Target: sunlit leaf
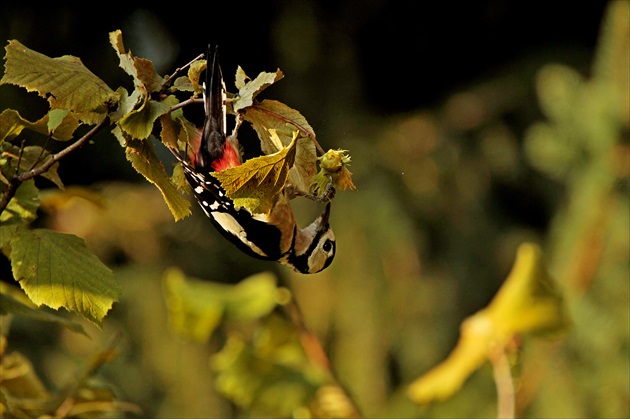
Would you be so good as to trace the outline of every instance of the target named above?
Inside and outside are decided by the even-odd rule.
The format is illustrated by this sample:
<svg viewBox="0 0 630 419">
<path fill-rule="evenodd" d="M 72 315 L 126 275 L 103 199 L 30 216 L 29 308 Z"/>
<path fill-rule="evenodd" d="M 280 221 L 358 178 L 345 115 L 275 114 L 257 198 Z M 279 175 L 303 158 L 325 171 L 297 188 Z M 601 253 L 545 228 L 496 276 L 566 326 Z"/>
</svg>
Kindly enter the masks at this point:
<svg viewBox="0 0 630 419">
<path fill-rule="evenodd" d="M 295 158 L 297 131 L 290 145 L 276 153 L 247 160 L 244 164 L 218 172 L 213 172 L 212 175 L 218 179 L 228 195 L 237 207 L 245 207 L 253 213 L 268 213 L 273 207 L 279 194 L 285 185 L 290 169 L 293 165 Z"/>
<path fill-rule="evenodd" d="M 20 134 L 24 128 L 34 131 L 43 135 L 52 134 L 52 138 L 60 141 L 64 141 L 72 138 L 75 130 L 79 125 L 79 117 L 75 112 L 59 109 L 52 109 L 46 116 L 35 122 L 29 121 L 21 117 L 17 111 L 10 109 L 5 109 L 0 115 L 0 143 L 4 140 L 13 138 Z"/>
<path fill-rule="evenodd" d="M 273 100 L 265 100 L 244 110 L 244 117 L 246 121 L 250 122 L 257 133 L 261 141 L 261 147 L 264 154 L 270 154 L 279 151 L 282 146 L 286 146 L 292 141 L 293 133 L 297 129 L 315 137 L 313 129 L 302 115 L 297 111 L 280 102 Z M 271 137 L 270 130 L 275 130 L 281 140 L 281 144 Z"/>
<path fill-rule="evenodd" d="M 519 248 L 514 266 L 505 282 L 487 308 L 483 309 L 462 322 L 460 338 L 456 346 L 447 359 L 413 382 L 408 390 L 409 397 L 416 403 L 424 404 L 449 398 L 457 391 L 471 374 L 498 351 L 502 351 L 514 336 L 528 333 L 555 332 L 566 327 L 568 321 L 564 309 L 561 296 L 553 284 L 542 264 L 542 252 L 535 244 L 524 243 Z"/>
<path fill-rule="evenodd" d="M 263 90 L 272 84 L 284 77 L 282 72 L 278 69 L 275 73 L 265 72 L 261 72 L 255 79 L 251 80 L 244 74 L 243 70 L 239 67 L 237 71 L 237 85 L 239 89 L 239 95 L 232 103 L 233 111 L 237 112 L 242 109 L 252 106 L 257 95 Z"/>
<path fill-rule="evenodd" d="M 563 302 L 563 298 L 543 264 L 541 249 L 537 246 L 526 242 L 519 247 L 515 263 L 507 279 L 487 308 L 487 314 L 499 333 L 506 335 L 528 333 L 551 333 L 563 330 L 569 323 Z"/>
<path fill-rule="evenodd" d="M 16 237 L 11 243 L 11 264 L 14 277 L 31 300 L 37 305 L 45 305 L 55 309 L 62 307 L 79 314 L 99 326 L 106 314 L 120 295 L 120 289 L 111 270 L 86 248 L 83 240 L 73 235 L 64 234 L 44 229 L 27 230 Z"/>
<path fill-rule="evenodd" d="M 305 193 L 309 192 L 312 177 L 317 173 L 316 163 L 317 157 L 315 144 L 310 138 L 302 136 L 305 132 L 312 137 L 316 137 L 313 129 L 299 112 L 278 101 L 270 100 L 265 100 L 244 110 L 244 117 L 246 121 L 250 122 L 257 133 L 261 143 L 261 148 L 264 154 L 272 154 L 289 145 L 293 139 L 294 131 L 299 130 L 301 134 L 297 141 L 295 163 L 289 174 L 289 182 L 299 190 Z"/>
<path fill-rule="evenodd" d="M 190 202 L 181 196 L 171 181 L 161 162 L 155 153 L 150 141 L 132 140 L 128 140 L 126 146 L 126 154 L 127 158 L 132 164 L 135 169 L 158 188 L 162 194 L 164 199 L 175 219 L 177 221 L 190 215 Z"/>
<path fill-rule="evenodd" d="M 43 97 L 47 98 L 53 108 L 59 108 L 89 113 L 94 112 L 105 113 L 108 107 L 118 99 L 118 95 L 108 87 L 106 83 L 89 71 L 77 57 L 67 56 L 56 58 L 51 58 L 29 49 L 16 40 L 11 40 L 6 47 L 6 55 L 5 72 L 0 84 L 13 84 L 38 93 Z"/>
<path fill-rule="evenodd" d="M 75 332 L 87 335 L 82 325 L 76 322 L 71 321 L 54 313 L 48 312 L 34 306 L 21 290 L 8 284 L 0 282 L 0 315 L 12 314 L 35 320 L 57 323 Z"/>
<path fill-rule="evenodd" d="M 207 64 L 207 60 L 196 60 L 189 66 L 187 79 L 191 86 L 193 92 L 197 94 L 202 94 L 202 88 L 200 82 L 200 73 L 206 69 Z M 180 82 L 179 86 L 184 82 Z"/>
</svg>

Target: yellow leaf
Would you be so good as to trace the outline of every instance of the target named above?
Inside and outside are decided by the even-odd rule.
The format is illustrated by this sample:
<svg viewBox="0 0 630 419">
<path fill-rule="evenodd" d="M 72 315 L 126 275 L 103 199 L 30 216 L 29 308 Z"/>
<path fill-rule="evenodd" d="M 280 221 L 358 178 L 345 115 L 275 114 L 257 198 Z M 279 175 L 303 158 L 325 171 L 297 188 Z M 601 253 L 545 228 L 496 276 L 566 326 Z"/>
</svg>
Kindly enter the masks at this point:
<svg viewBox="0 0 630 419">
<path fill-rule="evenodd" d="M 177 191 L 176 187 L 166 173 L 162 164 L 155 153 L 154 149 L 149 141 L 144 141 L 128 139 L 126 149 L 126 156 L 138 173 L 142 174 L 147 180 L 155 185 L 160 191 L 172 214 L 176 221 L 187 217 L 190 213 L 190 202 L 181 196 Z"/>
<path fill-rule="evenodd" d="M 408 390 L 408 395 L 414 402 L 423 404 L 446 399 L 454 394 L 471 374 L 498 350 L 504 349 L 516 334 L 547 332 L 560 330 L 568 323 L 561 296 L 554 286 L 549 275 L 542 265 L 542 253 L 539 247 L 530 243 L 524 243 L 519 247 L 515 263 L 507 279 L 497 294 L 488 306 L 462 322 L 460 339 L 448 358 L 412 383 Z"/>
<path fill-rule="evenodd" d="M 251 123 L 260 140 L 262 150 L 264 154 L 273 154 L 291 143 L 295 129 L 308 137 L 302 137 L 297 140 L 295 164 L 289 174 L 289 183 L 305 194 L 309 192 L 311 180 L 317 170 L 316 165 L 317 157 L 315 145 L 311 139 L 315 137 L 314 130 L 308 123 L 304 116 L 297 111 L 280 102 L 272 100 L 264 100 L 242 110 L 245 120 Z"/>
<path fill-rule="evenodd" d="M 272 84 L 284 77 L 282 72 L 278 69 L 275 73 L 266 72 L 262 72 L 253 80 L 249 79 L 245 74 L 243 70 L 239 67 L 236 77 L 239 88 L 239 94 L 232 104 L 234 112 L 237 112 L 248 107 L 252 106 L 257 95 L 263 90 Z"/>
<path fill-rule="evenodd" d="M 299 132 L 295 132 L 292 140 L 289 146 L 273 154 L 262 156 L 248 160 L 244 164 L 211 174 L 219 180 L 226 193 L 233 201 L 237 208 L 244 207 L 254 214 L 264 214 L 270 212 L 286 183 L 289 172 L 295 161 L 297 138 Z"/>
<path fill-rule="evenodd" d="M 537 246 L 530 243 L 524 243 L 519 247 L 516 260 L 511 272 L 502 287 L 487 308 L 488 315 L 501 333 L 510 334 L 552 332 L 561 330 L 567 325 L 568 321 L 563 305 L 562 296 L 555 286 L 550 276 L 542 264 L 542 250 Z"/>
<path fill-rule="evenodd" d="M 492 339 L 492 329 L 487 320 L 486 316 L 478 314 L 469 318 L 462 324 L 460 337 L 456 346 L 447 359 L 413 382 L 408 389 L 408 395 L 415 402 L 421 404 L 427 404 L 431 402 L 444 400 L 456 393 L 468 377 L 485 362 L 489 343 Z"/>
</svg>

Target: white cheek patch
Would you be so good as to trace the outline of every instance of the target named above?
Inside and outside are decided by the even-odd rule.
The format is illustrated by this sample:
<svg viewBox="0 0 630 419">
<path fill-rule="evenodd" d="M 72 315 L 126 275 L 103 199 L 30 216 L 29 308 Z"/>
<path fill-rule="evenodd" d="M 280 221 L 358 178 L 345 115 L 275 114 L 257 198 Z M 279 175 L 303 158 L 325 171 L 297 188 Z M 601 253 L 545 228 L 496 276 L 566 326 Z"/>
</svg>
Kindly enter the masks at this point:
<svg viewBox="0 0 630 419">
<path fill-rule="evenodd" d="M 214 212 L 211 214 L 209 214 L 225 231 L 231 234 L 237 238 L 246 245 L 253 251 L 261 256 L 266 257 L 267 255 L 258 247 L 253 243 L 247 239 L 247 236 L 245 231 L 239 223 L 230 214 L 219 212 Z"/>
<path fill-rule="evenodd" d="M 334 246 L 330 251 L 324 251 L 322 247 L 324 243 L 328 240 L 335 240 L 334 234 L 332 230 L 328 230 L 325 234 L 320 237 L 318 244 L 315 250 L 312 255 L 308 258 L 308 262 L 309 266 L 311 272 L 317 272 L 321 271 L 326 263 L 329 257 L 333 255 Z"/>
</svg>

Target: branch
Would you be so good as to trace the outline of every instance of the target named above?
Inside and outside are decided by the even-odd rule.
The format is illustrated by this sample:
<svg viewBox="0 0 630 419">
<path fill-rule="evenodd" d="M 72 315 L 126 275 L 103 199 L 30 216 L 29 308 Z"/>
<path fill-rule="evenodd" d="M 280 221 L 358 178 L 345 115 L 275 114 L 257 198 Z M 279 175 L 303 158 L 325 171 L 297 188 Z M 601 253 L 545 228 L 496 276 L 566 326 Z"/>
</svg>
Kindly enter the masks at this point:
<svg viewBox="0 0 630 419">
<path fill-rule="evenodd" d="M 196 97 L 192 97 L 171 107 L 170 112 L 172 112 L 176 110 L 184 107 L 190 104 L 195 103 L 203 103 L 203 99 L 195 98 Z"/>
<path fill-rule="evenodd" d="M 164 85 L 168 85 L 174 78 L 174 77 L 185 69 L 189 67 L 192 63 L 200 59 L 204 58 L 204 54 L 202 53 L 188 63 L 182 67 L 176 69 L 173 73 L 173 74 L 168 77 L 164 84 Z"/>
<path fill-rule="evenodd" d="M 4 211 L 10 201 L 14 196 L 18 188 L 23 182 L 33 178 L 46 172 L 58 161 L 66 155 L 80 147 L 105 126 L 109 124 L 109 118 L 105 117 L 103 121 L 98 124 L 82 137 L 74 143 L 57 153 L 50 156 L 51 157 L 38 167 L 14 176 L 11 179 L 8 187 L 4 190 L 0 199 L 0 214 Z"/>
</svg>

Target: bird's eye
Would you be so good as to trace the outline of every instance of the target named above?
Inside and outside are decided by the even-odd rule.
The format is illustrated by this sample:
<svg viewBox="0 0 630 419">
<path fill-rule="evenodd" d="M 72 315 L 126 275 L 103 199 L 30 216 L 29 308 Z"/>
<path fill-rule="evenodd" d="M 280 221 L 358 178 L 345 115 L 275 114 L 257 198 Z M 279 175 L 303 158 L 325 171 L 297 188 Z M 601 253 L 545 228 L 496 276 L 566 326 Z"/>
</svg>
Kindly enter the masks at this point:
<svg viewBox="0 0 630 419">
<path fill-rule="evenodd" d="M 332 250 L 333 246 L 333 242 L 330 240 L 326 240 L 322 248 L 325 252 L 329 252 Z"/>
</svg>

